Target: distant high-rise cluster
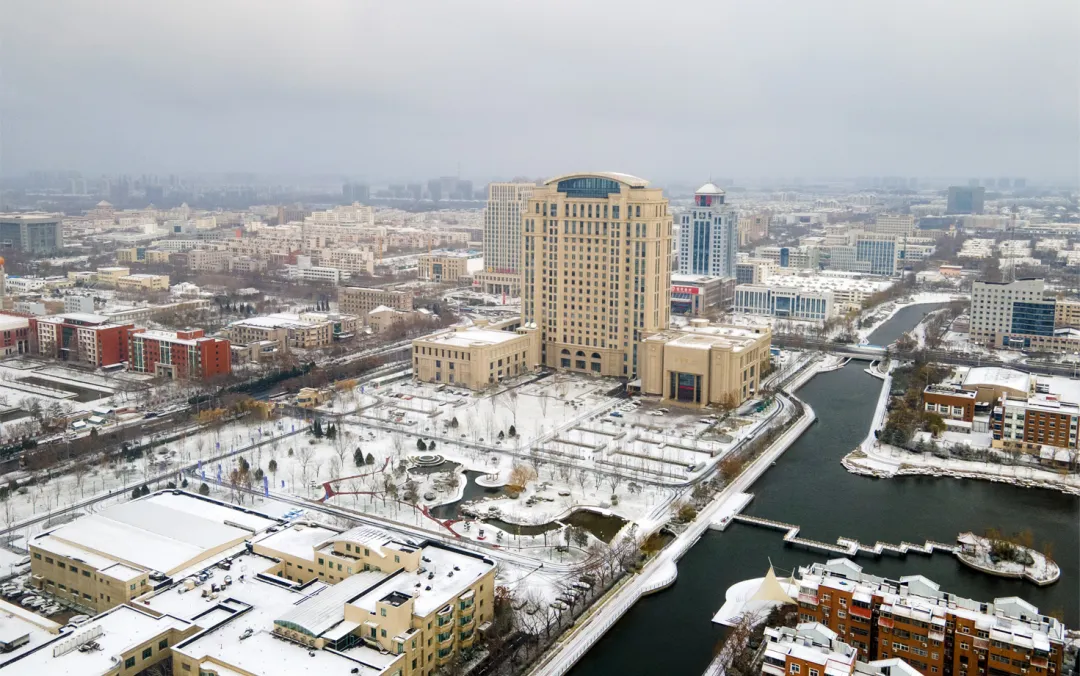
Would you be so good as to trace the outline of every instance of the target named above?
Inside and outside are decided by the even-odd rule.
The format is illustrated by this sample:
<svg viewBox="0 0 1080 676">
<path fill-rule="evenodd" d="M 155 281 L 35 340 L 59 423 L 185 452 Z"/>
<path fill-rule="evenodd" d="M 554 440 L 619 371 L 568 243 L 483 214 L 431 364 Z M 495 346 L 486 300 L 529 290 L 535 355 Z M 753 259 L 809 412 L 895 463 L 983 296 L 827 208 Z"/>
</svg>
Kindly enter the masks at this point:
<svg viewBox="0 0 1080 676">
<path fill-rule="evenodd" d="M 342 190 L 343 201 L 348 203 L 355 202 L 368 203 L 370 200 L 370 188 L 367 184 L 353 183 L 344 183 Z"/>
<path fill-rule="evenodd" d="M 976 187 L 950 186 L 948 192 L 946 214 L 979 214 L 983 213 L 985 197 L 985 187 Z"/>
</svg>

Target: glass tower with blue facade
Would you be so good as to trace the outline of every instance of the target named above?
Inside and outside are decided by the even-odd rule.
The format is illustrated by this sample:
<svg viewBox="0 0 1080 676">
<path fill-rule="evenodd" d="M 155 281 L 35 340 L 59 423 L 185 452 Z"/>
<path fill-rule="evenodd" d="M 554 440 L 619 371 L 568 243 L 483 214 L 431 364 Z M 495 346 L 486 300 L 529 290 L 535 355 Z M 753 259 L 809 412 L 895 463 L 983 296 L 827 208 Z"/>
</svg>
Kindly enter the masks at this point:
<svg viewBox="0 0 1080 676">
<path fill-rule="evenodd" d="M 693 206 L 680 216 L 680 225 L 678 259 L 678 273 L 724 277 L 736 277 L 737 233 L 737 217 L 730 205 L 725 204 L 725 192 L 711 183 L 707 183 L 696 191 Z"/>
</svg>

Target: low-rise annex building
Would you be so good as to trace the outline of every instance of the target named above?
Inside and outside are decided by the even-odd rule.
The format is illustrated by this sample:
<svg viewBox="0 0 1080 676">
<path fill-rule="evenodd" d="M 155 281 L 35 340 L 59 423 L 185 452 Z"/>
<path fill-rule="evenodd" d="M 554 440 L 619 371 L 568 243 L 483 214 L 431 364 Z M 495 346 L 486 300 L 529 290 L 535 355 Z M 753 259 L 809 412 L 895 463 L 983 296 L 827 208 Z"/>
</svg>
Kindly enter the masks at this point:
<svg viewBox="0 0 1080 676">
<path fill-rule="evenodd" d="M 117 290 L 122 291 L 148 292 L 157 291 L 169 291 L 170 279 L 168 275 L 163 275 L 138 273 L 136 274 L 131 274 L 118 278 L 115 283 Z"/>
<path fill-rule="evenodd" d="M 241 508 L 177 491 L 157 493 L 142 499 L 120 504 L 33 536 L 28 543 L 31 560 L 31 580 L 34 586 L 68 604 L 99 613 L 150 591 L 156 583 L 150 576 L 173 576 L 244 542 L 250 535 L 274 525 L 274 520 L 249 513 Z"/>
<path fill-rule="evenodd" d="M 357 287 L 340 287 L 338 291 L 338 301 L 339 309 L 343 312 L 359 316 L 363 316 L 381 306 L 386 306 L 398 310 L 407 311 L 413 309 L 413 295 L 410 291 Z"/>
<path fill-rule="evenodd" d="M 483 258 L 480 252 L 462 252 L 444 251 L 421 255 L 418 260 L 418 279 L 425 281 L 442 282 L 455 282 L 468 278 L 483 270 Z"/>
<path fill-rule="evenodd" d="M 62 558 L 65 573 L 84 581 L 83 567 L 127 556 L 129 566 L 150 577 L 119 603 L 114 599 L 101 616 L 53 640 L 43 637 L 13 658 L 17 673 L 61 673 L 85 676 L 132 676 L 162 661 L 176 674 L 223 676 L 293 676 L 300 673 L 355 674 L 362 676 L 431 676 L 475 643 L 494 619 L 496 563 L 491 558 L 426 540 L 412 540 L 369 525 L 342 531 L 310 522 L 287 523 L 248 509 L 181 491 L 164 491 L 76 521 L 34 538 L 31 550 L 44 556 L 31 565 L 54 577 Z M 68 554 L 45 565 L 44 554 L 64 547 Z M 147 574 L 147 566 L 165 570 Z M 90 526 L 85 534 L 76 524 Z"/>
<path fill-rule="evenodd" d="M 660 396 L 663 403 L 695 407 L 717 406 L 735 407 L 759 393 L 762 374 L 769 366 L 772 333 L 768 326 L 741 326 L 709 325 L 705 319 L 694 319 L 687 328 L 672 329 L 647 336 L 642 342 L 639 361 L 640 389 L 644 395 Z"/>
<path fill-rule="evenodd" d="M 492 328 L 482 322 L 477 326 L 457 327 L 413 340 L 412 345 L 413 377 L 424 382 L 454 384 L 476 390 L 483 389 L 504 379 L 514 377 L 533 370 L 539 364 L 539 348 L 535 331 L 514 332 Z M 578 359 L 584 368 L 585 358 L 583 351 Z"/>
</svg>

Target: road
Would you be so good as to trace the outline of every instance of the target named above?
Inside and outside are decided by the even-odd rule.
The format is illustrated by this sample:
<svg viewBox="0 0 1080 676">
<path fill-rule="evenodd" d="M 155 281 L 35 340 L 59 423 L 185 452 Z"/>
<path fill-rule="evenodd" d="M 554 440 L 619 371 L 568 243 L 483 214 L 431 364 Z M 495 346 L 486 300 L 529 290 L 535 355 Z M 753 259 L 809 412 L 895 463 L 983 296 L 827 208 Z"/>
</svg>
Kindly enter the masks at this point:
<svg viewBox="0 0 1080 676">
<path fill-rule="evenodd" d="M 284 432 L 276 437 L 271 434 L 262 438 L 258 441 L 184 466 L 139 479 L 107 492 L 98 494 L 59 510 L 38 515 L 0 531 L 1 536 L 57 518 L 124 494 L 128 494 L 134 489 L 144 485 L 167 480 L 174 477 L 179 473 L 190 473 L 199 466 L 200 462 L 208 465 L 257 448 L 262 445 L 269 443 L 274 439 L 283 439 L 306 431 L 306 426 L 302 426 L 293 431 Z"/>
</svg>

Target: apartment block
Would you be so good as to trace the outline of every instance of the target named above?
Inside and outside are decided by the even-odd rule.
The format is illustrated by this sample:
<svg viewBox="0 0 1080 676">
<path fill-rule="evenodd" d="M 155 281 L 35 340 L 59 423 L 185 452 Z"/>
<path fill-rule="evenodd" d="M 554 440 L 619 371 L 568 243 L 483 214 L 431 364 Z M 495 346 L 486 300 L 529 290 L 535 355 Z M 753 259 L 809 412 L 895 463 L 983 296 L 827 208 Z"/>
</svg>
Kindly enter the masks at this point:
<svg viewBox="0 0 1080 676">
<path fill-rule="evenodd" d="M 192 249 L 187 252 L 187 261 L 188 269 L 195 272 L 220 273 L 226 271 L 232 255 L 228 250 L 206 249 Z"/>
<path fill-rule="evenodd" d="M 413 295 L 408 291 L 355 287 L 340 287 L 338 291 L 338 305 L 341 312 L 359 316 L 363 316 L 381 306 L 386 306 L 394 309 L 407 311 L 413 309 Z"/>
<path fill-rule="evenodd" d="M 30 331 L 31 351 L 36 354 L 68 361 L 87 363 L 100 367 L 118 365 L 128 360 L 128 332 L 135 327 L 131 324 L 114 323 L 106 316 L 81 313 L 67 313 L 56 315 L 30 318 Z"/>
<path fill-rule="evenodd" d="M 455 384 L 475 390 L 481 390 L 501 381 L 533 370 L 539 364 L 535 332 L 518 333 L 481 326 L 460 327 L 412 340 L 413 376 L 423 382 Z M 585 355 L 583 351 L 580 357 L 581 370 L 585 369 Z"/>
<path fill-rule="evenodd" d="M 147 373 L 174 379 L 186 379 L 191 378 L 206 379 L 231 373 L 231 358 L 230 343 L 227 339 L 207 337 L 202 329 L 189 329 L 182 331 L 167 331 L 140 329 L 131 331 L 129 351 L 129 370 L 140 373 Z"/>
<path fill-rule="evenodd" d="M 373 251 L 365 249 L 351 248 L 346 249 L 340 248 L 331 248 L 318 251 L 319 262 L 322 266 L 336 268 L 351 274 L 365 274 L 370 275 L 374 273 L 375 256 Z"/>
<path fill-rule="evenodd" d="M 457 282 L 471 277 L 484 269 L 484 263 L 483 254 L 476 252 L 436 252 L 420 255 L 418 262 L 418 279 L 425 281 L 440 282 Z"/>
<path fill-rule="evenodd" d="M 661 189 L 649 188 L 646 180 L 620 173 L 568 174 L 551 179 L 534 191 L 524 222 L 523 290 L 523 325 L 539 333 L 540 361 L 545 366 L 633 379 L 638 373 L 638 348 L 644 336 L 667 329 L 670 318 L 672 218 Z"/>
<path fill-rule="evenodd" d="M 764 632 L 764 643 L 761 668 L 761 676 L 855 676 L 924 676 L 903 659 L 895 658 L 866 662 L 857 660 L 857 651 L 850 645 L 840 640 L 836 632 L 818 622 L 803 622 L 793 628 L 781 627 L 765 627 Z"/>
<path fill-rule="evenodd" d="M 836 559 L 800 568 L 792 583 L 796 584 L 800 621 L 824 624 L 840 639 L 856 648 L 862 660 L 902 659 L 924 676 L 935 674 L 1012 676 L 1025 673 L 1051 675 L 1062 674 L 1066 628 L 1057 619 L 1040 613 L 1038 608 L 1015 596 L 980 602 L 942 591 L 939 585 L 919 574 L 892 580 L 863 573 L 861 567 L 847 559 Z"/>
<path fill-rule="evenodd" d="M 768 367 L 770 357 L 771 331 L 767 326 L 744 327 L 712 325 L 701 319 L 691 320 L 691 326 L 683 329 L 671 329 L 646 337 L 642 342 L 639 372 L 642 394 L 662 396 L 662 403 L 692 407 L 719 406 L 733 409 L 759 392 L 762 370 Z"/>
</svg>

